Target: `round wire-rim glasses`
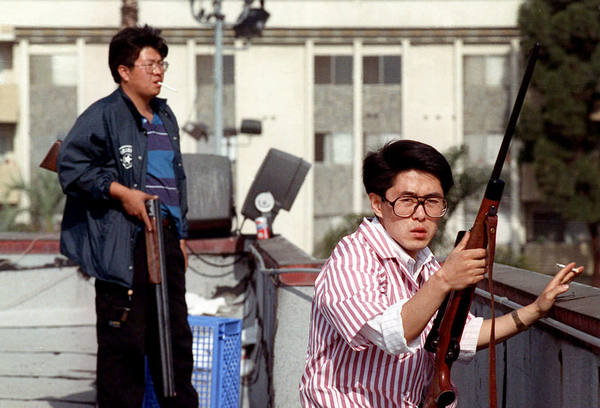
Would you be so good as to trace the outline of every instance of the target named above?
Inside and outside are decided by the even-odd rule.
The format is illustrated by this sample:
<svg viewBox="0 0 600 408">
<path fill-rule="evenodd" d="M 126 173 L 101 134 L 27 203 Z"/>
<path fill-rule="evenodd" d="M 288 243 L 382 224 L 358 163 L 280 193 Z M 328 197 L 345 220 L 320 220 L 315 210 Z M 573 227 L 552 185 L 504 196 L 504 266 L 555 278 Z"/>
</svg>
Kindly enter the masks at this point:
<svg viewBox="0 0 600 408">
<path fill-rule="evenodd" d="M 422 205 L 426 215 L 432 218 L 441 218 L 446 214 L 448 207 L 447 201 L 443 198 L 438 196 L 417 196 L 403 195 L 392 201 L 387 200 L 384 196 L 381 196 L 382 200 L 390 204 L 395 215 L 402 218 L 407 218 L 412 216 L 420 205 Z"/>
</svg>

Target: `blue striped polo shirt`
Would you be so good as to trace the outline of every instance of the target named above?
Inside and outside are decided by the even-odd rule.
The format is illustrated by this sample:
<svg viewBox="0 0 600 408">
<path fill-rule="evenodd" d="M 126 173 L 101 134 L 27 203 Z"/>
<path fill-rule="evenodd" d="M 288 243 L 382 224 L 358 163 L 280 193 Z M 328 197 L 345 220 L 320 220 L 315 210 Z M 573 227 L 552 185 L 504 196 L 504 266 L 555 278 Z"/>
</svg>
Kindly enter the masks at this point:
<svg viewBox="0 0 600 408">
<path fill-rule="evenodd" d="M 146 193 L 158 196 L 161 202 L 161 214 L 163 218 L 170 216 L 175 222 L 179 236 L 182 237 L 182 218 L 180 205 L 179 192 L 177 188 L 175 174 L 173 165 L 174 155 L 174 151 L 167 132 L 161 120 L 158 115 L 154 114 L 151 123 L 146 118 L 142 118 L 142 125 L 147 135 L 147 148 Z"/>
</svg>

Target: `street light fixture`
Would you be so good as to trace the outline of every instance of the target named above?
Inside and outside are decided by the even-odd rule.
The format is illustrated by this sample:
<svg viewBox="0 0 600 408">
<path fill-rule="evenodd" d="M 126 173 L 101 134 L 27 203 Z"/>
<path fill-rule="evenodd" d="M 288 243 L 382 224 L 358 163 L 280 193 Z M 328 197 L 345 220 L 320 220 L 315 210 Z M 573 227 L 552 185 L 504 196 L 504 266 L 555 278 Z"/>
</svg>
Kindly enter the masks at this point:
<svg viewBox="0 0 600 408">
<path fill-rule="evenodd" d="M 202 24 L 210 23 L 214 18 L 214 39 L 215 43 L 214 64 L 214 125 L 214 134 L 217 154 L 221 154 L 222 148 L 222 141 L 224 137 L 223 120 L 223 31 L 225 16 L 221 12 L 222 0 L 212 0 L 213 12 L 207 15 L 202 7 L 197 11 L 195 6 L 196 0 L 190 0 L 191 12 L 194 18 Z M 254 0 L 244 0 L 244 8 L 233 28 L 234 28 L 236 38 L 241 37 L 248 39 L 261 35 L 266 21 L 270 14 L 264 9 L 264 0 L 260 0 L 260 8 L 252 8 L 251 6 Z"/>
<path fill-rule="evenodd" d="M 187 121 L 182 128 L 182 130 L 191 136 L 198 141 L 202 139 L 208 140 L 208 128 L 206 124 L 202 122 L 197 122 Z"/>
<path fill-rule="evenodd" d="M 239 135 L 246 135 L 253 136 L 262 134 L 262 123 L 260 120 L 252 119 L 242 119 L 242 121 L 239 129 L 234 127 L 225 127 L 223 130 L 223 136 L 227 138 Z M 196 140 L 202 140 L 200 139 L 208 140 L 210 133 L 208 126 L 203 122 L 187 121 L 181 129 Z"/>
<path fill-rule="evenodd" d="M 231 144 L 232 143 L 231 138 L 235 137 L 239 135 L 256 136 L 262 134 L 262 123 L 260 120 L 252 119 L 243 119 L 239 128 L 233 127 L 226 127 L 221 131 L 223 132 L 222 136 L 226 141 L 226 147 L 225 156 L 229 157 Z M 195 140 L 199 141 L 203 138 L 207 142 L 210 134 L 210 132 L 207 125 L 202 122 L 188 121 L 183 126 L 182 130 L 192 136 Z"/>
<path fill-rule="evenodd" d="M 251 38 L 261 36 L 266 23 L 270 15 L 264 8 L 264 1 L 260 0 L 261 8 L 251 8 L 252 0 L 246 0 L 246 3 L 242 12 L 238 18 L 233 28 L 235 33 L 235 38 Z"/>
</svg>

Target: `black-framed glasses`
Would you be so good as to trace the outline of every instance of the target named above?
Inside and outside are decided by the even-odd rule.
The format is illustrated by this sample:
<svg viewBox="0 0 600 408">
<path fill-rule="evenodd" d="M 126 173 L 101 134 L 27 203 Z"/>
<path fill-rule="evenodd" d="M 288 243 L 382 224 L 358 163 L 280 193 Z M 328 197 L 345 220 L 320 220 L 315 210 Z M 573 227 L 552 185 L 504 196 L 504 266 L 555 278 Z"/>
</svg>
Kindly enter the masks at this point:
<svg viewBox="0 0 600 408">
<path fill-rule="evenodd" d="M 156 69 L 160 72 L 165 72 L 167 71 L 169 67 L 169 63 L 166 61 L 161 61 L 157 62 L 153 62 L 144 64 L 135 64 L 133 65 L 144 69 L 146 73 L 152 74 Z"/>
<path fill-rule="evenodd" d="M 384 196 L 381 196 L 383 201 L 389 203 L 392 207 L 394 214 L 399 217 L 406 218 L 411 217 L 416 211 L 420 204 L 423 206 L 426 215 L 432 218 L 441 218 L 446 214 L 448 206 L 447 202 L 444 198 L 436 196 L 423 196 L 403 195 L 392 201 L 387 200 Z"/>
</svg>

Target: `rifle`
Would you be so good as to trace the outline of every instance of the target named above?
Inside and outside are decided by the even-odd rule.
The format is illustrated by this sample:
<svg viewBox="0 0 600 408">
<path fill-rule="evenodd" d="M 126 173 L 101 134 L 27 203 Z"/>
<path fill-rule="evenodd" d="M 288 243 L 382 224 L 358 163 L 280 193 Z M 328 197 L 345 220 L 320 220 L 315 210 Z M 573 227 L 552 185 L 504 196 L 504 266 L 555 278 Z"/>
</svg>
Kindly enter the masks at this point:
<svg viewBox="0 0 600 408">
<path fill-rule="evenodd" d="M 457 397 L 450 376 L 450 371 L 452 364 L 458 357 L 460 350 L 459 344 L 474 295 L 475 284 L 464 289 L 450 292 L 441 305 L 425 344 L 425 349 L 435 353 L 434 364 L 434 375 L 424 402 L 423 408 L 442 408 L 452 403 Z M 495 244 L 495 235 L 498 209 L 503 191 L 504 183 L 500 178 L 503 165 L 507 155 L 516 124 L 535 65 L 541 44 L 536 43 L 531 50 L 526 68 L 493 170 L 481 204 L 472 228 L 466 249 L 488 248 L 488 280 L 491 294 L 493 255 Z M 492 295 L 492 330 L 490 345 L 490 406 L 496 406 L 495 355 L 495 333 L 493 299 Z M 464 231 L 460 232 L 457 239 L 457 243 L 461 240 Z"/>
<path fill-rule="evenodd" d="M 155 289 L 157 312 L 160 357 L 161 363 L 161 371 L 163 394 L 164 397 L 170 397 L 175 396 L 174 376 L 169 311 L 166 274 L 166 263 L 163 239 L 162 221 L 160 211 L 160 199 L 151 199 L 146 201 L 146 207 L 152 226 L 152 231 L 145 230 L 147 261 L 149 279 L 149 283 L 155 285 Z"/>
</svg>

